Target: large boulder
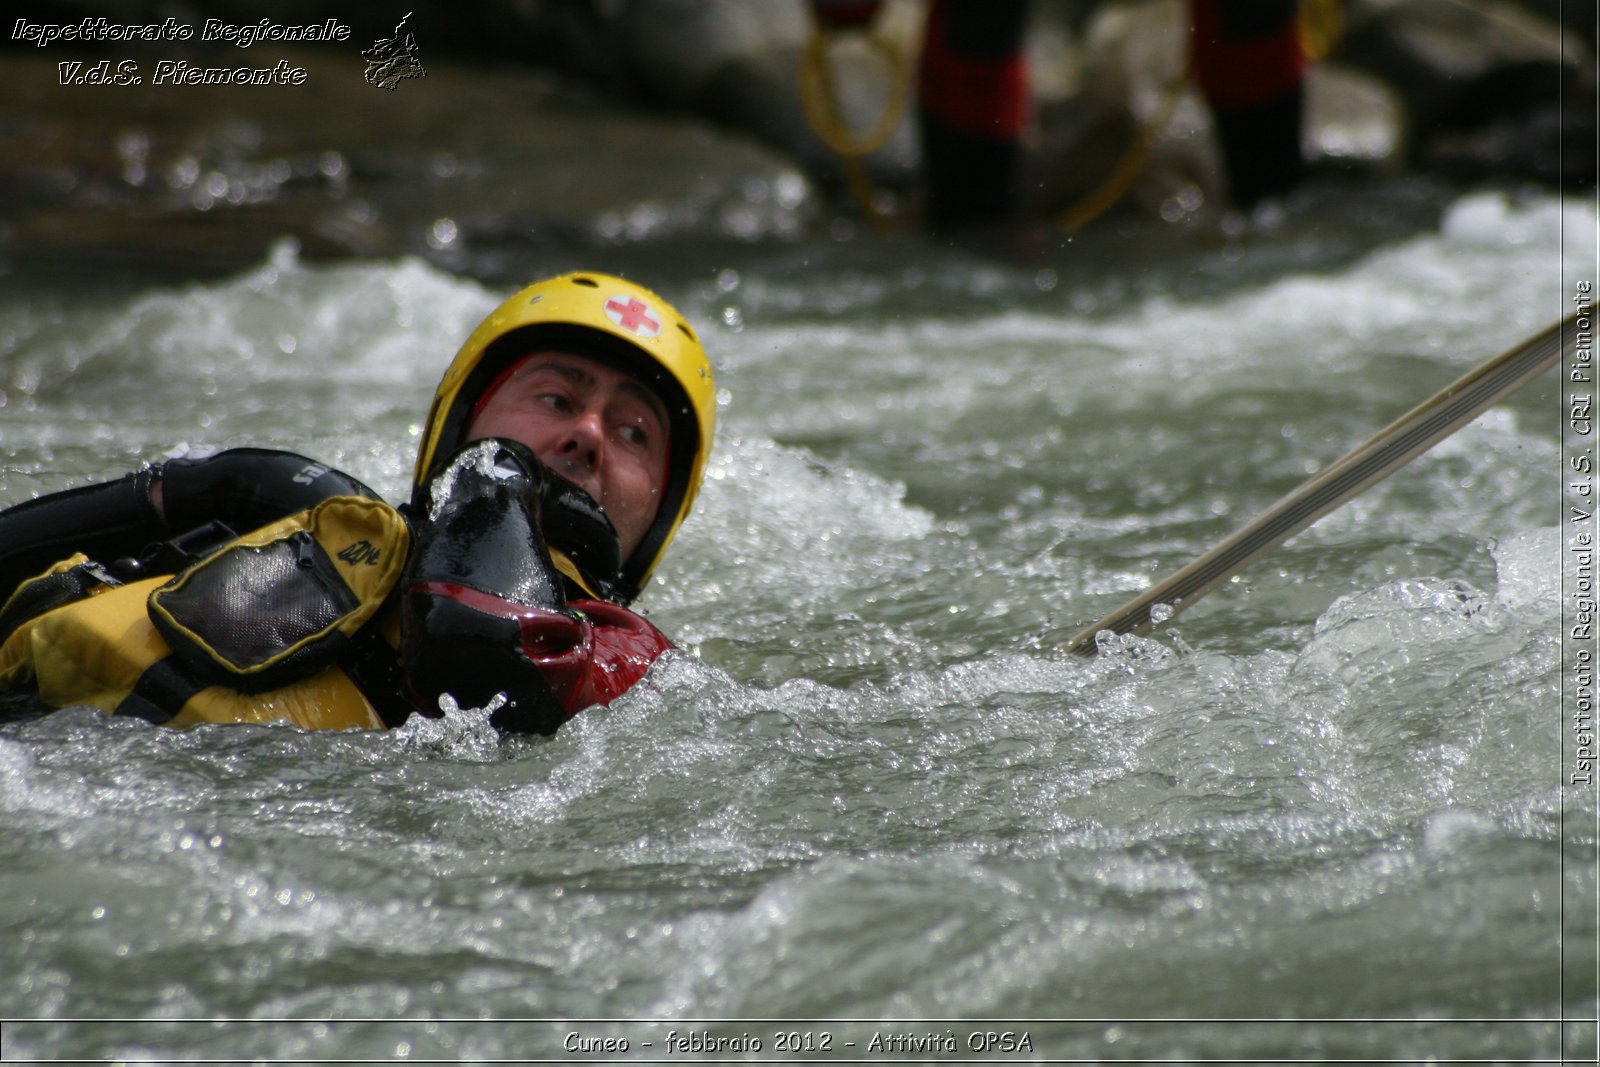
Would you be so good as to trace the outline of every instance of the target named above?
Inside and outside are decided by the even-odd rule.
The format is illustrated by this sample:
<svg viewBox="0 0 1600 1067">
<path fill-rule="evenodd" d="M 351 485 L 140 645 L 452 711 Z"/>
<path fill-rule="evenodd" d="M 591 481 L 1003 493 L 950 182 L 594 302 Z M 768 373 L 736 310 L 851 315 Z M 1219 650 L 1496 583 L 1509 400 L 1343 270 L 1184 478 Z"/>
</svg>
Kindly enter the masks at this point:
<svg viewBox="0 0 1600 1067">
<path fill-rule="evenodd" d="M 1362 0 L 1349 5 L 1346 33 L 1336 53 L 1340 61 L 1372 73 L 1394 89 L 1407 112 L 1408 162 L 1415 166 L 1471 177 L 1506 175 L 1550 181 L 1593 180 L 1593 151 L 1562 151 L 1563 142 L 1592 144 L 1595 64 L 1590 42 L 1525 6 L 1500 0 L 1480 0 L 1469 5 L 1435 0 Z"/>
<path fill-rule="evenodd" d="M 810 183 L 787 159 L 691 116 L 644 113 L 609 103 L 536 71 L 468 66 L 421 54 L 427 74 L 386 91 L 367 83 L 359 45 L 270 48 L 197 56 L 194 63 L 271 68 L 280 62 L 306 73 L 301 85 L 154 85 L 155 52 L 136 52 L 142 85 L 59 85 L 57 64 L 75 55 L 56 47 L 0 54 L 0 72 L 15 110 L 0 128 L 0 254 L 18 263 L 93 258 L 219 270 L 254 261 L 281 235 L 297 238 L 305 255 L 418 255 L 477 273 L 514 272 L 518 252 L 560 244 L 578 247 L 673 238 L 747 241 L 796 233 L 813 204 Z"/>
</svg>

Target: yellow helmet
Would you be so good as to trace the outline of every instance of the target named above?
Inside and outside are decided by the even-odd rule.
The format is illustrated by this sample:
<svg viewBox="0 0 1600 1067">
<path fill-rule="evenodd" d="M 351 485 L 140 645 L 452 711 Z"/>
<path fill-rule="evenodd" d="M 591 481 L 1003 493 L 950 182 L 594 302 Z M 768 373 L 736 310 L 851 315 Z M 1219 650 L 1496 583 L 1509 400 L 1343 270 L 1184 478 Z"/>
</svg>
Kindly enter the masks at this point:
<svg viewBox="0 0 1600 1067">
<path fill-rule="evenodd" d="M 538 282 L 512 295 L 479 324 L 460 349 L 438 385 L 424 430 L 414 475 L 414 487 L 421 487 L 460 444 L 476 402 L 511 364 L 533 351 L 549 348 L 591 358 L 633 375 L 652 388 L 667 406 L 671 423 L 668 479 L 655 518 L 636 550 L 621 566 L 620 599 L 627 603 L 643 588 L 691 507 L 699 488 L 714 432 L 715 392 L 711 366 L 693 328 L 675 309 L 651 291 L 616 276 L 581 271 Z"/>
</svg>

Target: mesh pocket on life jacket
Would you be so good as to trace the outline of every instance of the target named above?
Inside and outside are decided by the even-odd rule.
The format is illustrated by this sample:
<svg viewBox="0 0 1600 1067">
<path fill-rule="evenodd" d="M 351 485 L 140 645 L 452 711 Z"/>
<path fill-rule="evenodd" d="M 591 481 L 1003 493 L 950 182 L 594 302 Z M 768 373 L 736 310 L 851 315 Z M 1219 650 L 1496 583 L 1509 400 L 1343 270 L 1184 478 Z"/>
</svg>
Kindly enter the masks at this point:
<svg viewBox="0 0 1600 1067">
<path fill-rule="evenodd" d="M 54 566 L 44 573 L 22 583 L 0 606 L 0 644 L 26 622 L 56 608 L 85 598 L 106 589 L 113 588 L 122 583 L 103 568 L 80 553 Z"/>
<path fill-rule="evenodd" d="M 235 545 L 191 568 L 150 595 L 150 617 L 177 655 L 221 684 L 245 691 L 258 691 L 281 683 L 287 672 L 297 676 L 332 662 L 346 647 L 347 639 L 338 625 L 361 606 L 360 598 L 348 587 L 319 542 L 303 530 L 263 545 Z"/>
</svg>

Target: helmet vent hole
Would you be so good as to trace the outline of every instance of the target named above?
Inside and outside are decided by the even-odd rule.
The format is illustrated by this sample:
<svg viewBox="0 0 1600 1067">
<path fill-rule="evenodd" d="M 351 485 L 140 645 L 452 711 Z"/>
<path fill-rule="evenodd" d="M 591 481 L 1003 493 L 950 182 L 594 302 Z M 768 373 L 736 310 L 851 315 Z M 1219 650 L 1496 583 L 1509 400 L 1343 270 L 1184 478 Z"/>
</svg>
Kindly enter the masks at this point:
<svg viewBox="0 0 1600 1067">
<path fill-rule="evenodd" d="M 574 284 L 580 285 L 592 288 L 599 288 L 599 283 L 591 278 L 583 277 L 576 277 L 572 279 Z"/>
<path fill-rule="evenodd" d="M 684 323 L 680 322 L 676 324 L 678 328 L 690 341 L 696 341 L 695 335 L 690 327 Z"/>
</svg>

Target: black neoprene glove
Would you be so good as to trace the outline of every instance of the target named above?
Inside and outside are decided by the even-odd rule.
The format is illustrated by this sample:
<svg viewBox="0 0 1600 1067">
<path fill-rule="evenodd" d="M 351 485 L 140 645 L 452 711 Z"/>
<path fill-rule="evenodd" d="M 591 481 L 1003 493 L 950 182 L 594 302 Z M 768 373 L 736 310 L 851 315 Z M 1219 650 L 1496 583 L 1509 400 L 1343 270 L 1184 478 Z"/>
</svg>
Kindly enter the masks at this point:
<svg viewBox="0 0 1600 1067">
<path fill-rule="evenodd" d="M 543 500 L 552 478 L 530 449 L 513 440 L 487 439 L 471 442 L 456 451 L 421 490 L 412 506 L 412 548 L 401 584 L 402 628 L 401 660 L 406 692 L 424 715 L 439 715 L 439 698 L 447 693 L 460 707 L 485 707 L 504 694 L 490 721 L 501 730 L 552 734 L 567 714 L 546 673 L 582 642 L 584 633 L 578 615 L 567 607 L 563 577 L 552 563 L 540 522 Z"/>
</svg>

